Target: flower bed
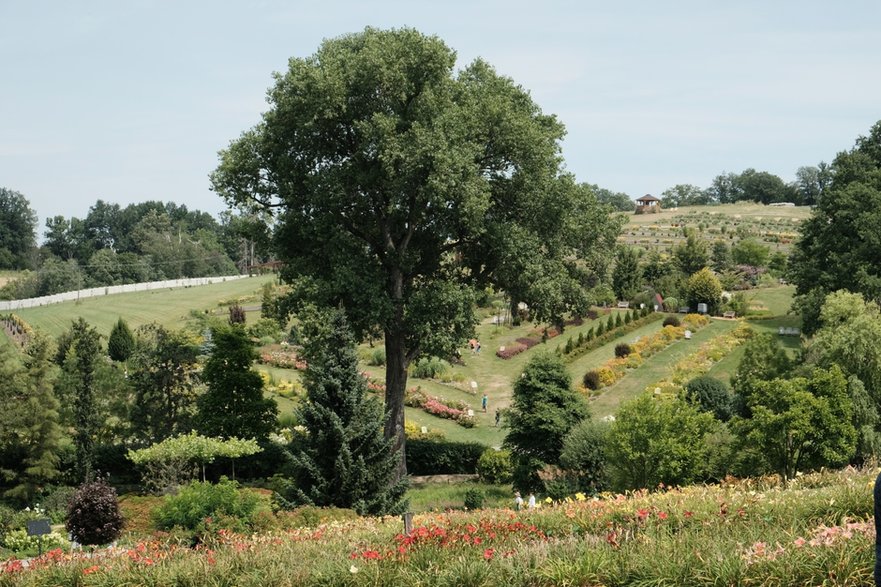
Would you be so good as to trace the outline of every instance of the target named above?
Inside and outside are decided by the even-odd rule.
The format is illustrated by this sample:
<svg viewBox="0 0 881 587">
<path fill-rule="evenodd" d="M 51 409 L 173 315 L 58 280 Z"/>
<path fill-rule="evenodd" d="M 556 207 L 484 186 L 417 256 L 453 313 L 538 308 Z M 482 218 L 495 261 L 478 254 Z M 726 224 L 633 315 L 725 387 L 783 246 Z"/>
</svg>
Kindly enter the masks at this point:
<svg viewBox="0 0 881 587">
<path fill-rule="evenodd" d="M 546 585 L 814 585 L 870 585 L 873 565 L 872 486 L 876 470 L 809 474 L 792 480 L 786 489 L 772 478 L 621 495 L 604 494 L 592 499 L 583 495 L 518 513 L 507 509 L 415 515 L 413 533 L 402 535 L 399 517 L 334 520 L 311 528 L 285 529 L 283 515 L 265 517 L 270 529 L 246 535 L 219 530 L 212 541 L 191 549 L 168 536 L 97 551 L 69 553 L 56 549 L 28 561 L 10 560 L 0 564 L 0 585 L 56 586 L 233 584 L 246 587 L 341 585 L 504 585 L 511 587 Z"/>
<path fill-rule="evenodd" d="M 669 325 L 651 335 L 642 337 L 631 345 L 632 351 L 628 356 L 612 358 L 595 370 L 598 376 L 599 388 L 610 386 L 622 379 L 626 374 L 627 370 L 637 368 L 648 358 L 666 348 L 673 343 L 684 338 L 686 329 L 696 331 L 710 323 L 708 318 L 697 314 L 688 314 L 683 320 L 684 325 L 676 327 Z M 583 391 L 597 391 L 583 389 Z"/>
<path fill-rule="evenodd" d="M 556 337 L 560 335 L 560 331 L 555 327 L 548 327 L 546 328 L 537 328 L 531 331 L 527 336 L 517 338 L 514 343 L 500 347 L 495 353 L 497 357 L 507 360 L 545 341 Z M 564 326 L 581 326 L 584 322 L 584 318 L 577 317 L 564 322 Z M 598 314 L 592 310 L 587 313 L 595 318 Z"/>
<path fill-rule="evenodd" d="M 646 388 L 646 391 L 654 392 L 660 389 L 660 393 L 669 394 L 678 394 L 686 383 L 692 379 L 708 372 L 714 364 L 729 354 L 733 348 L 743 343 L 754 334 L 752 330 L 746 323 L 741 322 L 733 331 L 718 336 L 706 342 L 694 353 L 678 361 L 673 367 L 668 377 Z"/>
<path fill-rule="evenodd" d="M 258 361 L 259 363 L 279 368 L 288 369 L 305 370 L 307 367 L 307 362 L 299 358 L 295 350 L 274 345 L 261 349 L 258 355 Z"/>
<path fill-rule="evenodd" d="M 470 428 L 475 425 L 474 418 L 468 415 L 469 405 L 464 402 L 453 400 L 448 400 L 427 394 L 418 387 L 409 389 L 405 394 L 404 401 L 406 406 L 419 408 L 428 413 L 438 417 L 452 420 L 463 427 Z"/>
</svg>

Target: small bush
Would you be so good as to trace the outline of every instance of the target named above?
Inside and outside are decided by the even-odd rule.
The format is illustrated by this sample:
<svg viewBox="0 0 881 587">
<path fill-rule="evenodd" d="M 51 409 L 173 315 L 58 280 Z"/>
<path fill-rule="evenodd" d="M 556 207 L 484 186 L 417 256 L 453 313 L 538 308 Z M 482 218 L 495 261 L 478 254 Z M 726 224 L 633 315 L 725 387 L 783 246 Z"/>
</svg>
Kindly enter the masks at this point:
<svg viewBox="0 0 881 587">
<path fill-rule="evenodd" d="M 674 316 L 669 316 L 665 318 L 662 323 L 662 326 L 668 326 L 679 327 L 681 323 L 678 317 Z"/>
<path fill-rule="evenodd" d="M 47 516 L 51 518 L 53 523 L 62 523 L 66 515 L 70 501 L 76 492 L 76 488 L 72 487 L 61 486 L 53 490 L 40 500 L 40 504 L 46 512 Z"/>
<path fill-rule="evenodd" d="M 596 337 L 599 337 L 604 334 L 606 330 L 603 322 L 601 320 L 598 325 L 596 327 Z"/>
<path fill-rule="evenodd" d="M 177 495 L 167 497 L 164 503 L 154 512 L 154 523 L 158 529 L 167 530 L 177 527 L 200 534 L 208 531 L 207 525 L 238 531 L 245 531 L 249 529 L 258 504 L 258 496 L 250 491 L 240 491 L 237 483 L 224 478 L 219 483 L 193 482 L 181 488 Z"/>
<path fill-rule="evenodd" d="M 577 339 L 576 346 L 580 346 L 584 344 L 585 341 L 584 332 L 580 332 Z"/>
<path fill-rule="evenodd" d="M 619 327 L 623 326 L 624 322 L 622 318 L 622 316 L 620 312 L 619 312 L 615 314 L 615 327 Z"/>
<path fill-rule="evenodd" d="M 464 507 L 469 510 L 478 510 L 482 508 L 485 500 L 485 495 L 483 491 L 477 488 L 470 488 L 465 492 L 464 503 Z"/>
<path fill-rule="evenodd" d="M 583 377 L 583 381 L 584 387 L 591 390 L 595 390 L 600 389 L 601 385 L 599 373 L 595 370 L 592 370 L 585 373 Z"/>
<path fill-rule="evenodd" d="M 101 545 L 110 543 L 119 536 L 123 528 L 124 522 L 119 507 L 116 490 L 102 480 L 84 484 L 78 488 L 70 500 L 68 510 L 66 526 L 73 539 L 83 545 Z"/>
<path fill-rule="evenodd" d="M 408 473 L 415 475 L 453 474 L 473 474 L 477 472 L 477 465 L 478 461 L 487 448 L 484 444 L 473 442 L 435 441 L 411 440 L 406 443 L 406 458 Z"/>
<path fill-rule="evenodd" d="M 373 349 L 368 358 L 368 364 L 372 366 L 384 366 L 386 363 L 386 356 L 385 349 L 380 348 Z"/>
<path fill-rule="evenodd" d="M 610 331 L 614 329 L 615 327 L 615 316 L 610 314 L 606 323 L 606 331 Z"/>
<path fill-rule="evenodd" d="M 572 337 L 568 338 L 565 346 L 564 351 L 567 354 L 571 353 L 574 350 L 575 346 L 575 342 L 574 344 Z"/>
<path fill-rule="evenodd" d="M 246 324 L 246 316 L 245 311 L 243 307 L 237 303 L 235 303 L 229 307 L 229 316 L 228 320 L 230 324 Z"/>
<path fill-rule="evenodd" d="M 449 366 L 446 362 L 439 358 L 435 357 L 423 357 L 416 361 L 411 368 L 411 375 L 416 378 L 429 379 L 438 378 L 446 372 Z"/>
<path fill-rule="evenodd" d="M 733 397 L 727 385 L 722 381 L 707 375 L 703 375 L 690 380 L 685 386 L 685 397 L 688 402 L 696 406 L 700 411 L 712 413 L 718 419 L 724 422 L 731 418 L 733 410 Z"/>
<path fill-rule="evenodd" d="M 614 353 L 615 351 L 615 356 L 621 358 L 626 357 L 632 353 L 633 351 L 632 347 L 626 343 L 620 343 L 615 346 Z"/>
<path fill-rule="evenodd" d="M 631 313 L 630 311 L 626 311 L 624 315 L 624 324 L 630 324 L 632 320 Z"/>
<path fill-rule="evenodd" d="M 493 484 L 506 484 L 510 483 L 512 479 L 513 468 L 510 451 L 504 450 L 498 450 L 490 448 L 485 451 L 480 457 L 477 464 L 477 472 L 482 482 Z"/>
</svg>

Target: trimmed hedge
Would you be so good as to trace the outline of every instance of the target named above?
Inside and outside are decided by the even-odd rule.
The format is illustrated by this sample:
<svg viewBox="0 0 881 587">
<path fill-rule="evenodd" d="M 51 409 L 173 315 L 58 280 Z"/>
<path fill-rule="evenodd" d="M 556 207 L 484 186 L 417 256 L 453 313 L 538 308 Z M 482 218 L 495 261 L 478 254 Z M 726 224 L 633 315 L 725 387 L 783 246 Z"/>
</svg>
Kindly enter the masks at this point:
<svg viewBox="0 0 881 587">
<path fill-rule="evenodd" d="M 587 337 L 583 345 L 575 347 L 571 353 L 563 353 L 564 347 L 558 347 L 557 352 L 562 355 L 564 361 L 569 362 L 615 339 L 625 335 L 641 327 L 654 321 L 661 320 L 664 315 L 653 312 L 632 321 L 628 324 L 617 327 L 610 330 L 605 329 L 602 320 L 597 327 L 597 335 L 593 338 Z"/>
<path fill-rule="evenodd" d="M 406 445 L 406 454 L 407 470 L 410 475 L 463 474 L 475 474 L 477 470 L 477 463 L 483 453 L 487 450 L 487 446 L 476 442 L 434 441 L 422 440 L 407 440 Z"/>
</svg>

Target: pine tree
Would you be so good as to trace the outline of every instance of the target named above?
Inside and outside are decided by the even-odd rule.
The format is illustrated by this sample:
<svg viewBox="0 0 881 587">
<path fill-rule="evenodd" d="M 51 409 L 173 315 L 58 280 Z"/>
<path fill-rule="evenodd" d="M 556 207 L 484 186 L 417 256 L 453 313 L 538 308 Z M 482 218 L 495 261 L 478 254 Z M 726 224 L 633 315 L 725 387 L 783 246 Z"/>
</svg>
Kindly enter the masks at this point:
<svg viewBox="0 0 881 587">
<path fill-rule="evenodd" d="M 48 342 L 45 338 L 38 336 L 31 339 L 23 359 L 8 345 L 0 346 L 0 405 L 4 406 L 0 414 L 0 454 L 17 456 L 22 465 L 13 471 L 3 471 L 11 485 L 4 495 L 23 503 L 33 503 L 32 499 L 40 488 L 58 478 L 59 450 L 62 439 L 59 412 L 60 405 L 53 392 L 54 368 L 49 357 Z"/>
<path fill-rule="evenodd" d="M 62 437 L 59 412 L 61 407 L 53 391 L 54 369 L 49 356 L 49 341 L 42 337 L 35 337 L 28 346 L 25 361 L 26 371 L 24 375 L 27 394 L 22 412 L 21 439 L 25 447 L 24 471 L 18 484 L 7 492 L 7 496 L 19 498 L 29 503 L 34 496 L 42 487 L 58 478 L 59 453 Z"/>
<path fill-rule="evenodd" d="M 120 317 L 118 321 L 112 328 L 108 341 L 108 353 L 111 359 L 115 361 L 122 362 L 127 361 L 133 352 L 135 343 L 134 337 L 127 323 Z"/>
<path fill-rule="evenodd" d="M 197 427 L 201 434 L 212 437 L 265 440 L 277 423 L 277 405 L 274 399 L 263 397 L 263 381 L 259 374 L 251 368 L 256 354 L 243 326 L 238 325 L 216 327 L 212 332 L 213 350 L 203 369 L 202 378 L 207 385 L 207 390 L 197 401 L 198 410 Z"/>
<path fill-rule="evenodd" d="M 503 445 L 511 450 L 515 462 L 514 483 L 519 490 L 540 490 L 542 484 L 536 473 L 546 465 L 558 465 L 564 441 L 570 429 L 588 416 L 587 405 L 579 394 L 571 389 L 571 379 L 562 361 L 553 355 L 542 353 L 533 357 L 527 364 L 521 377 L 517 378 L 514 384 L 512 405 L 507 414 L 509 431 Z"/>
<path fill-rule="evenodd" d="M 100 336 L 95 328 L 89 325 L 82 317 L 72 323 L 69 331 L 62 336 L 62 341 L 66 346 L 66 352 L 59 351 L 59 356 L 63 357 L 63 370 L 72 382 L 73 390 L 74 425 L 75 429 L 74 442 L 76 457 L 76 471 L 77 479 L 83 482 L 91 480 L 94 455 L 94 441 L 99 424 L 96 414 L 95 389 L 95 372 L 100 355 Z"/>
<path fill-rule="evenodd" d="M 353 337 L 342 312 L 336 311 L 323 318 L 307 320 L 303 324 L 304 356 L 308 365 L 305 378 L 308 400 L 300 409 L 299 417 L 309 432 L 294 456 L 294 486 L 289 496 L 295 503 L 351 508 L 362 514 L 380 514 L 399 513 L 405 506 L 403 500 L 406 484 L 405 480 L 393 482 L 399 456 L 393 449 L 393 439 L 383 439 L 383 407 L 377 399 L 367 393 L 366 379 L 359 372 Z"/>
</svg>

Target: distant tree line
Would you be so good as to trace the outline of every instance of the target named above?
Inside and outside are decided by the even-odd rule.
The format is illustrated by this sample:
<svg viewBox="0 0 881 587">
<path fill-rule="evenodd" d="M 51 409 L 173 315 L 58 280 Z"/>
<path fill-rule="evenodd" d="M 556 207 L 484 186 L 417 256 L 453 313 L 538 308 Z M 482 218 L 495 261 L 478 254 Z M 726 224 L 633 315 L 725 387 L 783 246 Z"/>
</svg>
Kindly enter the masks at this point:
<svg viewBox="0 0 881 587">
<path fill-rule="evenodd" d="M 85 288 L 160 280 L 230 274 L 247 271 L 249 266 L 267 260 L 268 231 L 266 221 L 245 214 L 223 213 L 219 222 L 209 214 L 170 202 L 150 201 L 124 206 L 98 200 L 83 219 L 58 215 L 47 219 L 42 247 L 36 245 L 36 216 L 25 197 L 20 193 L 0 188 L 0 268 L 33 270 L 0 290 L 0 299 L 20 299 Z"/>
</svg>

